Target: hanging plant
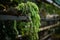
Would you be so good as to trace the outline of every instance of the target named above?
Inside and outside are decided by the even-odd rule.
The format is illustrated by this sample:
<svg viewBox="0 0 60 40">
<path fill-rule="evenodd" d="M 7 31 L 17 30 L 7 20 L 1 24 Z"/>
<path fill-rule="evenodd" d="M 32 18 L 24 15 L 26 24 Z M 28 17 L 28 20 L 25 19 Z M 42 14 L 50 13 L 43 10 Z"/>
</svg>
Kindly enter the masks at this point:
<svg viewBox="0 0 60 40">
<path fill-rule="evenodd" d="M 20 29 L 19 32 L 20 34 L 24 36 L 24 35 L 28 35 L 29 36 L 29 40 L 38 40 L 38 33 L 40 25 L 40 18 L 39 13 L 38 15 L 39 10 L 36 4 L 31 2 L 26 2 L 28 3 L 24 3 L 18 4 L 18 6 L 16 8 L 21 11 L 22 11 L 23 16 L 25 13 L 28 17 L 29 15 L 29 18 L 30 22 L 18 22 L 18 29 Z"/>
</svg>

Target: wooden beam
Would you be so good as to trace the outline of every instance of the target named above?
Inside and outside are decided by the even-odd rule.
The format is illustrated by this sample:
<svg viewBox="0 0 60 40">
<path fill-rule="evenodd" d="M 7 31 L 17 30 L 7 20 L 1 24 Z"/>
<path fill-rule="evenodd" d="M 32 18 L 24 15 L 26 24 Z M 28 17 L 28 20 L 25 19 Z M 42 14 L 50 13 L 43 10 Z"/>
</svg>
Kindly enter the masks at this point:
<svg viewBox="0 0 60 40">
<path fill-rule="evenodd" d="M 49 34 L 39 40 L 44 40 L 53 34 L 54 33 L 51 33 Z"/>
<path fill-rule="evenodd" d="M 44 27 L 39 29 L 39 31 L 43 31 L 48 29 L 53 28 L 59 25 L 60 23 L 60 22 L 56 22 L 58 23 L 48 26 Z"/>
<path fill-rule="evenodd" d="M 5 15 L 0 15 L 0 20 L 16 20 L 20 21 L 23 20 L 28 20 L 28 17 L 26 16 L 17 16 Z"/>
</svg>

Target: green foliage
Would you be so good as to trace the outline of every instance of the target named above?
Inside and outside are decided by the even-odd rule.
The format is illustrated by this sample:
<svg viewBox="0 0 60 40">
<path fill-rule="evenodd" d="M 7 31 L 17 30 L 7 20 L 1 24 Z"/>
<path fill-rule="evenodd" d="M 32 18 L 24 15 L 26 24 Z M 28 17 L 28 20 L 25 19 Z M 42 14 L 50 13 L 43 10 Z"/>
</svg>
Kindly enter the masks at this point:
<svg viewBox="0 0 60 40">
<path fill-rule="evenodd" d="M 51 4 L 49 4 L 45 3 L 45 5 L 46 11 L 50 13 L 51 14 L 55 13 L 58 14 L 60 14 L 57 12 L 60 12 L 60 8 L 57 7 Z"/>
<path fill-rule="evenodd" d="M 31 2 L 26 2 L 28 3 L 23 3 L 19 4 L 16 8 L 19 10 L 22 10 L 22 14 L 28 14 L 26 15 L 30 17 L 28 18 L 32 21 L 28 22 L 19 22 L 18 24 L 20 25 L 17 27 L 21 27 L 18 29 L 22 30 L 22 34 L 20 30 L 20 32 L 23 36 L 26 35 L 30 36 L 29 37 L 29 40 L 38 40 L 38 34 L 40 23 L 40 18 L 39 13 L 38 15 L 39 10 L 36 4 Z M 21 24 L 19 24 L 19 23 L 20 23 Z"/>
<path fill-rule="evenodd" d="M 44 3 L 41 2 L 39 5 L 40 11 L 42 7 L 44 10 L 45 8 L 45 11 L 51 14 L 55 13 L 60 15 L 60 8 L 57 7 L 52 4 Z"/>
</svg>

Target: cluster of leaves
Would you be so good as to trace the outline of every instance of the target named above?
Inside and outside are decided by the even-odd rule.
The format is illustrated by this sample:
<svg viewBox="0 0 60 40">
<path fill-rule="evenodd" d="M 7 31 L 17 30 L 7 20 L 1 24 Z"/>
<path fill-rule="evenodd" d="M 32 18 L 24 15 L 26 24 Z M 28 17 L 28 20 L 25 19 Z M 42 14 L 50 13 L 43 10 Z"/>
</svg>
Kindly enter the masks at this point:
<svg viewBox="0 0 60 40">
<path fill-rule="evenodd" d="M 59 13 L 60 9 L 57 7 L 51 4 L 45 4 L 46 6 L 47 13 L 48 12 L 52 14 L 54 13 L 59 14 L 58 11 Z"/>
<path fill-rule="evenodd" d="M 45 2 L 43 3 L 41 2 L 39 6 L 40 10 L 42 8 L 47 12 L 51 14 L 55 13 L 60 15 L 59 12 L 60 14 L 60 8 L 57 7 L 52 4 L 46 3 Z"/>
<path fill-rule="evenodd" d="M 26 23 L 28 22 L 18 22 L 20 23 L 18 27 L 21 27 L 18 29 L 22 30 L 22 33 L 20 32 L 22 35 L 28 35 L 29 37 L 29 39 L 27 40 L 38 40 L 38 34 L 40 23 L 40 17 L 38 13 L 39 11 L 38 7 L 35 3 L 30 2 L 24 3 L 19 4 L 16 8 L 21 11 L 22 11 L 22 14 L 27 14 L 25 15 L 29 16 L 29 18 L 30 22 Z M 22 24 L 22 25 L 21 26 L 21 24 Z"/>
</svg>

